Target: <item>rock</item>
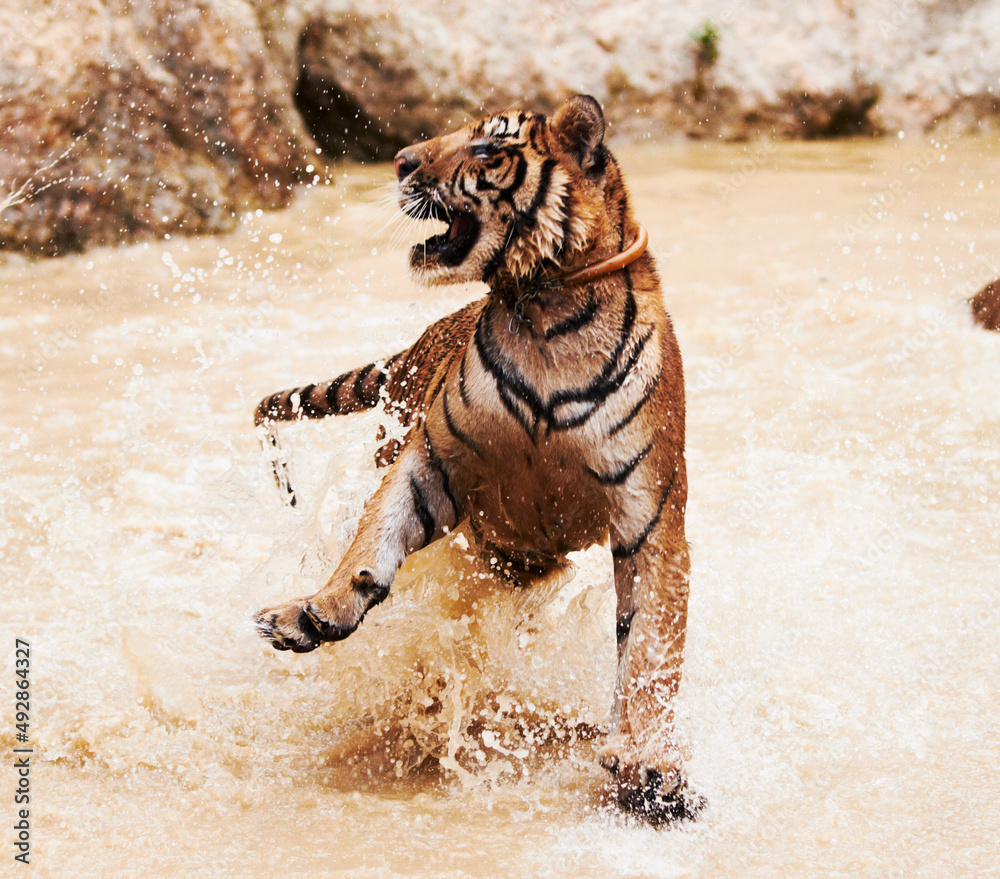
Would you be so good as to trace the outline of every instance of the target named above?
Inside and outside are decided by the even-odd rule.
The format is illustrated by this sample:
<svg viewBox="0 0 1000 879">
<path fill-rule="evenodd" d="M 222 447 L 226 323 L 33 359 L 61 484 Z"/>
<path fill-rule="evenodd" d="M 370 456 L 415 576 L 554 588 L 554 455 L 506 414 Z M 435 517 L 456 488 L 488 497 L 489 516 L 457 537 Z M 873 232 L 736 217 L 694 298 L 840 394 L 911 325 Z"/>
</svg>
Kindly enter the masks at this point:
<svg viewBox="0 0 1000 879">
<path fill-rule="evenodd" d="M 0 246 L 48 254 L 178 232 L 215 232 L 233 227 L 238 211 L 251 206 L 277 207 L 286 204 L 316 148 L 274 72 L 251 7 L 241 0 L 110 0 L 104 4 L 25 0 L 12 15 L 8 9 L 0 26 L 0 191 L 8 194 L 0 204 Z"/>
<path fill-rule="evenodd" d="M 1000 331 L 1000 279 L 989 284 L 974 297 L 970 301 L 974 319 L 980 324 L 987 329 Z"/>
<path fill-rule="evenodd" d="M 946 123 L 954 131 L 974 131 L 1000 116 L 1000 58 L 992 48 L 993 35 L 1000 32 L 1000 0 L 920 2 L 916 0 L 746 0 L 718 6 L 714 14 L 696 0 L 626 0 L 568 0 L 551 4 L 514 0 L 501 4 L 453 3 L 444 14 L 440 0 L 355 0 L 287 0 L 282 9 L 296 8 L 297 16 L 277 24 L 285 61 L 298 85 L 299 104 L 316 137 L 335 153 L 386 156 L 402 145 L 448 128 L 490 110 L 516 104 L 548 111 L 573 92 L 586 91 L 600 100 L 617 138 L 683 136 L 740 139 L 757 136 L 813 138 L 929 130 Z M 302 102 L 322 108 L 324 94 L 333 113 L 311 112 Z"/>
<path fill-rule="evenodd" d="M 563 0 L 547 4 L 526 0 L 492 3 L 380 0 L 113 0 L 81 4 L 65 0 L 0 0 L 15 9 L 0 19 L 0 246 L 47 254 L 161 234 L 226 230 L 245 206 L 284 206 L 296 182 L 323 171 L 316 144 L 331 158 L 387 159 L 401 146 L 443 131 L 490 111 L 517 104 L 547 113 L 573 92 L 588 92 L 602 101 L 615 138 L 814 138 L 944 129 L 950 134 L 982 130 L 1000 121 L 1000 55 L 993 44 L 1000 29 L 1000 0 L 815 0 L 747 0 L 707 5 L 696 0 Z"/>
</svg>

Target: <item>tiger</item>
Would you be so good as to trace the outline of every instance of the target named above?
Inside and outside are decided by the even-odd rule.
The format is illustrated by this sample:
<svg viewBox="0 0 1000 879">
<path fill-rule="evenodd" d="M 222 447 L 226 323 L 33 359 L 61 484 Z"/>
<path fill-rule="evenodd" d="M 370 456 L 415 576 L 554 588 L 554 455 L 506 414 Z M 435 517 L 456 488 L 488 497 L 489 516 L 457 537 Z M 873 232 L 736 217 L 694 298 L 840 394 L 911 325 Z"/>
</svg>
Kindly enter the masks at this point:
<svg viewBox="0 0 1000 879">
<path fill-rule="evenodd" d="M 403 424 L 403 439 L 388 439 L 378 448 L 377 461 L 387 472 L 360 517 L 356 536 L 325 586 L 310 596 L 266 608 L 255 617 L 258 632 L 277 649 L 305 652 L 349 636 L 388 594 L 402 560 L 465 524 L 497 571 L 525 586 L 566 564 L 567 553 L 610 541 L 616 596 L 617 669 L 609 734 L 597 753 L 618 806 L 653 823 L 692 818 L 704 801 L 687 783 L 673 718 L 686 632 L 690 561 L 683 520 L 687 501 L 683 364 L 644 227 L 635 220 L 620 166 L 605 143 L 605 116 L 595 98 L 577 94 L 548 115 L 516 109 L 494 114 L 458 130 L 402 149 L 394 158 L 396 196 L 404 215 L 439 221 L 447 228 L 409 250 L 410 277 L 429 285 L 483 281 L 489 293 L 431 325 L 409 349 L 327 381 L 282 391 L 260 400 L 254 422 L 275 447 L 277 422 L 344 414 L 382 404 Z M 280 486 L 295 503 L 280 454 L 270 453 Z"/>
<path fill-rule="evenodd" d="M 969 303 L 972 310 L 974 320 L 984 328 L 992 330 L 1000 330 L 1000 279 L 989 284 L 971 299 Z"/>
</svg>

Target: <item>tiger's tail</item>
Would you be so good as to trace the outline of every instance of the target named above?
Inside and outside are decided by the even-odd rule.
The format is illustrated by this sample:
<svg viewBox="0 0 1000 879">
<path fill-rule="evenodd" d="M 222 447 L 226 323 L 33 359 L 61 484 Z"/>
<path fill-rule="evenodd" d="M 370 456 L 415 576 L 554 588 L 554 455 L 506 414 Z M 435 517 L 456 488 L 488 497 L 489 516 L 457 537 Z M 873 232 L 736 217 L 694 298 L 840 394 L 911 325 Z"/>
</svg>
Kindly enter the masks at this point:
<svg viewBox="0 0 1000 879">
<path fill-rule="evenodd" d="M 289 480 L 287 458 L 278 441 L 277 422 L 319 418 L 350 413 L 373 408 L 381 401 L 383 387 L 397 359 L 398 355 L 387 362 L 376 362 L 343 374 L 329 381 L 284 390 L 268 396 L 261 400 L 254 413 L 254 425 L 265 430 L 262 440 L 265 452 L 271 461 L 276 482 L 284 500 L 290 506 L 296 506 L 296 494 Z"/>
</svg>

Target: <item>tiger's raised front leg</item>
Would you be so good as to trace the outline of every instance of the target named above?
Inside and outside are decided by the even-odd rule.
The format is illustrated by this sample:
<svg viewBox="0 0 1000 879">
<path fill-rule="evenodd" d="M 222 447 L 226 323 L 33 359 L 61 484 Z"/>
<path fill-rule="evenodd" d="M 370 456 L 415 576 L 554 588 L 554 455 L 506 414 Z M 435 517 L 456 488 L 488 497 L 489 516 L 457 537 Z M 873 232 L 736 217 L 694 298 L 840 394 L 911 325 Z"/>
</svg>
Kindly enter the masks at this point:
<svg viewBox="0 0 1000 879">
<path fill-rule="evenodd" d="M 441 460 L 422 426 L 389 470 L 379 488 L 366 505 L 354 540 L 327 584 L 313 595 L 263 610 L 255 617 L 258 630 L 276 649 L 309 652 L 324 642 L 344 639 L 358 627 L 368 611 L 387 597 L 396 572 L 406 557 L 444 535 L 461 520 L 463 513 L 458 495 L 452 490 L 449 465 Z"/>
<path fill-rule="evenodd" d="M 684 531 L 686 485 L 683 458 L 675 463 L 653 468 L 655 478 L 647 479 L 642 486 L 619 491 L 611 497 L 615 511 L 610 531 L 617 601 L 618 666 L 613 716 L 615 727 L 600 753 L 601 764 L 614 775 L 619 803 L 630 811 L 641 813 L 653 821 L 691 817 L 701 804 L 688 790 L 681 770 L 682 757 L 675 741 L 673 703 L 680 681 L 687 614 L 690 562 Z"/>
</svg>

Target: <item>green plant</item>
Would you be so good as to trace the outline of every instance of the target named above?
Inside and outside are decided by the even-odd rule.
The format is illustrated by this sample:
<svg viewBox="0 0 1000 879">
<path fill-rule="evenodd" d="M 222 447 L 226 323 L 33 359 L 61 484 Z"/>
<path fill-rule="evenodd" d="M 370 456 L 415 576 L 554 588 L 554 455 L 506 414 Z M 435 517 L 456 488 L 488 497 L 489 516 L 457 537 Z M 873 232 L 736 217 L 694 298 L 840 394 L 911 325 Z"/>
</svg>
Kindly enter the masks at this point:
<svg viewBox="0 0 1000 879">
<path fill-rule="evenodd" d="M 699 30 L 692 32 L 690 39 L 696 64 L 701 72 L 710 68 L 717 62 L 719 56 L 719 45 L 721 34 L 719 30 L 710 19 L 706 19 Z"/>
</svg>

